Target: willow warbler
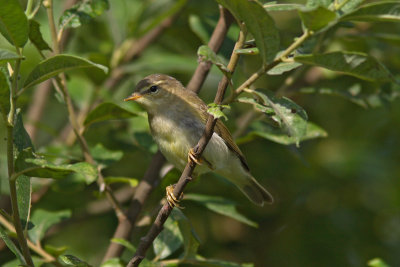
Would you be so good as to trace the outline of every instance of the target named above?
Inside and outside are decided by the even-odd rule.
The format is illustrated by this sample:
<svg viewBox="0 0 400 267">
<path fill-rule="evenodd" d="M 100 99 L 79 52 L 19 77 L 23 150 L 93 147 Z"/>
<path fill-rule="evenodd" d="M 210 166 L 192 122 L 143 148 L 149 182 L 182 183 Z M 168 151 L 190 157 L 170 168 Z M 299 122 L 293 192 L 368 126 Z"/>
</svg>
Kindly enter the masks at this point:
<svg viewBox="0 0 400 267">
<path fill-rule="evenodd" d="M 183 170 L 187 163 L 188 157 L 194 159 L 190 155 L 192 147 L 196 145 L 203 133 L 208 116 L 206 104 L 193 92 L 187 89 L 175 78 L 162 74 L 153 74 L 146 77 L 138 83 L 132 95 L 125 99 L 125 101 L 133 100 L 142 105 L 147 112 L 151 133 L 160 150 L 169 162 L 173 163 L 177 169 Z M 234 141 L 230 133 L 224 124 L 218 119 L 213 134 L 200 159 L 203 164 L 199 165 L 195 170 L 196 174 L 213 171 L 225 177 L 234 184 L 254 203 L 261 206 L 266 202 L 271 204 L 274 200 L 270 193 L 259 184 L 252 176 L 244 156 Z"/>
</svg>

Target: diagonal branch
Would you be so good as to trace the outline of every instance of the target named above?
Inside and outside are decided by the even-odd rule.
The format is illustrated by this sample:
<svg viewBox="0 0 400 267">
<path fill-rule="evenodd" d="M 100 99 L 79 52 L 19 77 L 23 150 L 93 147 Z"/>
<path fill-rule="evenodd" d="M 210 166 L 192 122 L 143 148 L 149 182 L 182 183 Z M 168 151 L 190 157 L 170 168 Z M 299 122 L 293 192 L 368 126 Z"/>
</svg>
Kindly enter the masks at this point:
<svg viewBox="0 0 400 267">
<path fill-rule="evenodd" d="M 147 235 L 141 239 L 135 254 L 128 264 L 128 267 L 138 266 L 145 256 L 146 252 L 156 237 L 160 234 L 163 229 L 163 226 L 173 209 L 168 203 L 165 203 L 159 212 L 157 217 L 154 222 Z M 213 134 L 215 125 L 217 121 L 217 118 L 210 114 L 207 121 L 204 133 L 197 144 L 194 149 L 196 159 L 200 158 Z M 192 179 L 191 177 L 197 164 L 193 161 L 191 159 L 187 164 L 177 184 L 175 185 L 173 193 L 176 196 L 180 196 L 186 186 Z M 230 79 L 224 76 L 218 86 L 218 90 L 215 98 L 214 103 L 221 104 Z M 237 64 L 239 57 L 240 56 L 233 51 L 228 66 L 229 71 L 233 73 Z M 242 30 L 233 50 L 234 51 L 241 48 L 245 40 L 245 35 Z"/>
<path fill-rule="evenodd" d="M 120 220 L 112 238 L 118 238 L 127 239 L 129 238 L 136 221 L 147 199 L 153 190 L 159 183 L 159 173 L 165 161 L 165 159 L 159 151 L 153 157 L 143 178 L 136 189 L 128 211 L 126 220 Z M 218 51 L 220 48 L 232 21 L 232 16 L 225 8 L 220 8 L 220 17 L 211 37 L 208 46 L 214 51 Z M 206 77 L 211 66 L 207 69 L 201 62 L 195 71 L 187 88 L 196 92 L 198 92 Z M 122 245 L 111 242 L 103 259 L 103 262 L 111 258 L 120 256 L 125 248 Z M 197 81 L 192 86 L 189 85 L 193 81 Z"/>
</svg>

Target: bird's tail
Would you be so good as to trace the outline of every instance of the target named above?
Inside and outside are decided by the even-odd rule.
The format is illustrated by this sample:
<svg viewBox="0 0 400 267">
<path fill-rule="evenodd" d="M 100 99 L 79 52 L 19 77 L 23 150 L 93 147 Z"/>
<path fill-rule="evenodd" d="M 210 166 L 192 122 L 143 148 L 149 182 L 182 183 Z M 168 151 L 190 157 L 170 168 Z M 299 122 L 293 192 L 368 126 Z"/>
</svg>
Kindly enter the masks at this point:
<svg viewBox="0 0 400 267">
<path fill-rule="evenodd" d="M 269 204 L 273 204 L 274 200 L 271 194 L 261 185 L 254 178 L 249 173 L 245 179 L 241 179 L 241 183 L 237 184 L 239 188 L 249 199 L 250 200 L 257 205 L 262 206 L 263 206 L 265 202 Z"/>
</svg>

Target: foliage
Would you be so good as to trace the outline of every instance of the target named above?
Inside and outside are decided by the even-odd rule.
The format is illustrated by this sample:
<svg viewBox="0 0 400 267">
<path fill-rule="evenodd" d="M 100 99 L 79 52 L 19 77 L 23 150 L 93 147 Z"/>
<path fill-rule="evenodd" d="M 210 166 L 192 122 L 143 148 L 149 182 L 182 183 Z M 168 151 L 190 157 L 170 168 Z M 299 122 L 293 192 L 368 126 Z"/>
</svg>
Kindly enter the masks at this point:
<svg viewBox="0 0 400 267">
<path fill-rule="evenodd" d="M 224 121 L 231 130 L 258 181 L 272 191 L 277 200 L 274 205 L 262 209 L 253 207 L 234 187 L 216 175 L 207 174 L 193 182 L 182 202 L 185 209 L 174 209 L 141 266 L 366 266 L 396 266 L 400 265 L 399 170 L 399 128 L 394 126 L 400 116 L 399 101 L 400 38 L 400 5 L 398 1 L 327 0 L 281 1 L 214 0 L 200 1 L 173 0 L 153 1 L 130 0 L 118 1 L 96 0 L 56 1 L 50 0 L 0 0 L 0 137 L 2 141 L 0 145 L 0 236 L 6 246 L 0 246 L 0 265 L 71 266 L 125 266 L 137 250 L 140 239 L 153 219 L 165 185 L 174 184 L 180 172 L 154 169 L 149 164 L 156 151 L 145 113 L 137 104 L 122 102 L 132 92 L 136 83 L 148 74 L 162 72 L 188 83 L 198 64 L 213 65 L 200 95 L 208 104 L 208 113 Z M 218 53 L 210 40 L 219 15 L 219 5 L 230 11 L 233 22 Z M 117 224 L 129 218 L 136 204 L 143 208 L 131 239 L 112 237 Z M 224 104 L 210 103 L 224 74 L 230 80 Z M 119 244 L 126 253 L 104 259 L 109 244 Z M 226 64 L 232 56 L 240 56 L 235 72 L 229 70 Z M 145 178 L 153 171 L 164 180 L 150 184 Z M 139 194 L 155 192 L 142 201 L 132 197 L 132 187 Z M 240 32 L 246 37 L 244 45 L 234 50 Z"/>
</svg>

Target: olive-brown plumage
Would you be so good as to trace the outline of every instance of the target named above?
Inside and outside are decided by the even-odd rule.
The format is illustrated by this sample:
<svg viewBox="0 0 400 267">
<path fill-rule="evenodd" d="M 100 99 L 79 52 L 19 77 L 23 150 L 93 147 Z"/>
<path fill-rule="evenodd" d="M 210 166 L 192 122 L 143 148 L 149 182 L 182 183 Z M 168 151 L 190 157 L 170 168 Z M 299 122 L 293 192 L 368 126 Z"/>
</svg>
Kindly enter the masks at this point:
<svg viewBox="0 0 400 267">
<path fill-rule="evenodd" d="M 193 92 L 187 89 L 178 81 L 172 77 L 162 74 L 153 74 L 146 77 L 138 83 L 134 92 L 127 100 L 135 100 L 144 107 L 148 114 L 150 129 L 153 137 L 159 148 L 166 158 L 179 169 L 183 170 L 187 162 L 189 150 L 195 146 L 203 133 L 208 116 L 206 104 Z M 245 158 L 243 154 L 235 143 L 229 131 L 222 122 L 218 120 L 214 129 L 214 133 L 203 153 L 202 160 L 205 164 L 198 166 L 195 171 L 198 174 L 210 171 L 213 171 L 223 176 L 232 182 L 253 202 L 258 205 L 262 206 L 264 202 L 272 203 L 273 199 L 270 193 L 265 189 L 251 176 L 249 168 Z"/>
</svg>

